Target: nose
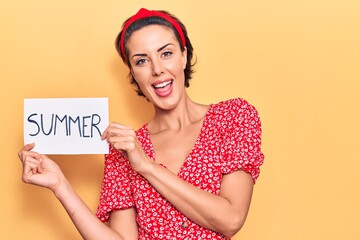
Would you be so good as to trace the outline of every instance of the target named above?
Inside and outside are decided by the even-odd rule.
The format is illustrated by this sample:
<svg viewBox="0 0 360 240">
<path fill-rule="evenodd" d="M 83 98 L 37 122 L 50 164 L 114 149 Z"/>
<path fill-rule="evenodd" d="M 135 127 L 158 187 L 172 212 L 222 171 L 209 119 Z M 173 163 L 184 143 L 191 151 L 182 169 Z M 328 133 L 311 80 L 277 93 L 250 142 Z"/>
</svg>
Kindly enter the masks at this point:
<svg viewBox="0 0 360 240">
<path fill-rule="evenodd" d="M 163 66 L 160 60 L 156 59 L 155 59 L 153 60 L 152 61 L 152 72 L 154 76 L 158 76 L 162 74 L 164 72 L 163 67 Z"/>
</svg>

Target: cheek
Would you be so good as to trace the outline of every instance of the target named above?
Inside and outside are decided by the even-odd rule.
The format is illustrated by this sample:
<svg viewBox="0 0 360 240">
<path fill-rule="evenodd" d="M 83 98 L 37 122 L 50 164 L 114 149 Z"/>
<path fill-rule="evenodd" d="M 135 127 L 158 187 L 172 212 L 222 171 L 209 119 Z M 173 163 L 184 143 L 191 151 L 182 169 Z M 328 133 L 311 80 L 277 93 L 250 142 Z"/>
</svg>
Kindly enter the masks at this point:
<svg viewBox="0 0 360 240">
<path fill-rule="evenodd" d="M 149 73 L 146 68 L 140 68 L 142 69 L 132 70 L 131 73 L 132 75 L 139 84 L 142 84 L 140 83 L 146 81 L 147 78 L 148 80 Z"/>
<path fill-rule="evenodd" d="M 177 62 L 172 62 L 170 66 L 169 64 L 169 70 L 170 68 L 172 72 L 177 75 L 182 73 L 184 72 L 183 63 L 182 61 L 175 61 Z"/>
</svg>

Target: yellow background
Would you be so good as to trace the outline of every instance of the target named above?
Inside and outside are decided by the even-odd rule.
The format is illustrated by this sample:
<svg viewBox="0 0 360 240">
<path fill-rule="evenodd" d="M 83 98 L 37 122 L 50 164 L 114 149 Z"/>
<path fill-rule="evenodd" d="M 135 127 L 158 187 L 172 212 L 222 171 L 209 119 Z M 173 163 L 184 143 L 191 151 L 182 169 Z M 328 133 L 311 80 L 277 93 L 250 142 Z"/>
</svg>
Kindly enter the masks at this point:
<svg viewBox="0 0 360 240">
<path fill-rule="evenodd" d="M 1 159 L 0 238 L 48 240 L 81 239 L 61 206 L 48 190 L 21 183 L 21 165 L 16 155 L 22 146 L 23 122 L 23 99 L 37 97 L 110 97 L 110 119 L 137 128 L 151 117 L 152 111 L 145 100 L 136 96 L 126 79 L 128 72 L 115 51 L 113 43 L 123 21 L 141 7 L 168 10 L 178 16 L 186 25 L 197 56 L 196 72 L 188 93 L 194 100 L 205 103 L 213 103 L 233 97 L 244 97 L 258 109 L 263 123 L 263 150 L 266 156 L 260 177 L 256 185 L 251 208 L 246 224 L 234 239 L 284 240 L 322 239 L 327 240 L 360 239 L 360 195 L 359 191 L 360 183 L 360 112 L 360 0 L 265 0 L 251 1 L 227 0 L 223 1 L 157 0 L 148 1 L 82 0 L 73 1 L 37 0 L 0 0 L 0 104 Z M 87 204 L 94 210 L 97 205 L 103 168 L 103 155 L 86 155 L 82 156 L 54 156 L 68 178 Z"/>
</svg>

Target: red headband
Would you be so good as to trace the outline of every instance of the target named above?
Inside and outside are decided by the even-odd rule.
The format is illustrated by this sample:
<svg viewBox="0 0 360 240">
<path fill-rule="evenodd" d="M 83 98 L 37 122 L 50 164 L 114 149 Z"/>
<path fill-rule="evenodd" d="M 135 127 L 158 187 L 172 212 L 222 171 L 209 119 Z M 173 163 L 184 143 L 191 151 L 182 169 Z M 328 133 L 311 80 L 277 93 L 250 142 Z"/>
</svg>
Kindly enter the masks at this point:
<svg viewBox="0 0 360 240">
<path fill-rule="evenodd" d="M 126 59 L 125 53 L 125 49 L 124 36 L 127 29 L 132 23 L 140 19 L 152 17 L 157 16 L 155 17 L 160 17 L 164 19 L 170 23 L 175 28 L 179 35 L 183 46 L 186 46 L 186 43 L 184 34 L 178 22 L 173 18 L 165 13 L 153 10 L 148 10 L 144 8 L 142 8 L 126 22 L 123 28 L 120 40 L 120 45 L 121 53 L 124 59 Z"/>
</svg>

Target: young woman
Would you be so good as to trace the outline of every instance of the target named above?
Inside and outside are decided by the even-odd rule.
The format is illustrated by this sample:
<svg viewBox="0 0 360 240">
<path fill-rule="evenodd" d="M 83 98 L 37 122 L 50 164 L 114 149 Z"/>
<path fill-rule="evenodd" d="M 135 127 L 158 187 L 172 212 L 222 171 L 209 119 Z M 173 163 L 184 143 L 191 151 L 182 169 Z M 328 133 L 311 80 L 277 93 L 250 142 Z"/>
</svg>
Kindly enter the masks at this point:
<svg viewBox="0 0 360 240">
<path fill-rule="evenodd" d="M 192 72 L 191 65 L 193 49 L 184 26 L 178 19 L 165 11 L 141 10 L 126 21 L 116 41 L 116 48 L 131 72 L 131 82 L 136 85 L 138 94 L 145 97 L 153 105 L 155 112 L 153 119 L 136 131 L 129 127 L 118 123 L 111 123 L 104 132 L 102 138 L 109 143 L 110 151 L 105 160 L 105 168 L 99 207 L 95 216 L 74 191 L 56 164 L 46 156 L 32 151 L 34 144 L 27 145 L 18 153 L 23 163 L 23 181 L 29 183 L 49 188 L 61 202 L 84 239 L 228 239 L 238 232 L 244 224 L 249 208 L 254 184 L 259 174 L 259 168 L 264 158 L 260 148 L 261 144 L 261 125 L 256 109 L 242 98 L 227 100 L 216 104 L 206 105 L 193 102 L 186 92 Z M 104 221 L 109 221 L 108 225 L 103 224 Z"/>
</svg>

